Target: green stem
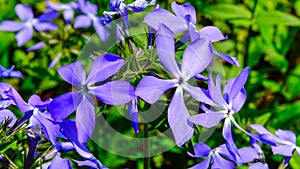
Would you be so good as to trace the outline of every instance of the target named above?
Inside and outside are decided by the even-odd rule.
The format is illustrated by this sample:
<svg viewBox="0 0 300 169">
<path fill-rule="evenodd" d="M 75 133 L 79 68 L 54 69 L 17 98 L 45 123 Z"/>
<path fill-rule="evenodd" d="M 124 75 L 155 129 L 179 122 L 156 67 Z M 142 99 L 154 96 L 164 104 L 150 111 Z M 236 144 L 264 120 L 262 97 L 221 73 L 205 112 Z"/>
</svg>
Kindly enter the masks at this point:
<svg viewBox="0 0 300 169">
<path fill-rule="evenodd" d="M 145 137 L 144 142 L 144 169 L 150 169 L 150 162 L 151 158 L 150 157 L 150 140 L 148 139 L 149 137 L 149 131 L 147 131 L 148 127 L 148 125 L 146 122 L 144 125 L 144 139 Z"/>
<path fill-rule="evenodd" d="M 248 35 L 246 40 L 245 51 L 245 56 L 243 62 L 243 67 L 247 66 L 248 64 L 249 53 L 249 49 L 251 37 L 253 34 L 252 27 L 252 23 L 249 27 L 248 31 Z M 254 5 L 252 11 L 251 22 L 254 19 L 255 15 L 255 11 L 257 4 L 258 0 L 255 0 Z"/>
</svg>

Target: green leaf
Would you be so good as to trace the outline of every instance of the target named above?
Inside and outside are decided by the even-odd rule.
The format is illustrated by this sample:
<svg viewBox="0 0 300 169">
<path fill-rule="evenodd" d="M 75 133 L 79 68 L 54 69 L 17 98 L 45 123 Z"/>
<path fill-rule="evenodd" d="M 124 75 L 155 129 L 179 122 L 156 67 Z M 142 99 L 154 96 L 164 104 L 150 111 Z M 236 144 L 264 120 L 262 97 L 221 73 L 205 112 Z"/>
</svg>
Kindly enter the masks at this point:
<svg viewBox="0 0 300 169">
<path fill-rule="evenodd" d="M 299 158 L 298 153 L 294 153 L 294 154 L 290 161 L 290 164 L 293 169 L 299 169 L 300 168 L 300 164 L 299 162 L 300 160 L 300 156 Z"/>
<path fill-rule="evenodd" d="M 264 80 L 262 83 L 262 84 L 265 88 L 274 92 L 276 92 L 280 91 L 281 87 L 282 89 L 281 85 L 274 81 L 270 80 Z"/>
<path fill-rule="evenodd" d="M 11 148 L 16 148 L 17 144 L 17 140 L 11 143 L 6 143 L 1 145 L 1 147 L 0 154 L 6 153 L 4 152 Z"/>
<path fill-rule="evenodd" d="M 287 80 L 287 84 L 288 90 L 292 95 L 292 97 L 293 97 L 297 96 L 300 92 L 300 65 L 297 65 L 295 69 L 290 73 Z"/>
<path fill-rule="evenodd" d="M 219 4 L 211 6 L 210 6 L 204 9 L 204 13 L 203 11 L 204 16 L 227 20 L 232 19 L 242 19 L 240 18 L 246 19 L 250 19 L 251 17 L 251 12 L 247 9 L 242 6 L 240 6 L 232 4 Z"/>
<path fill-rule="evenodd" d="M 260 116 L 255 118 L 255 123 L 258 124 L 265 125 L 269 120 L 271 116 L 271 113 L 266 113 Z"/>
<path fill-rule="evenodd" d="M 265 53 L 266 55 L 264 59 L 281 71 L 283 73 L 285 73 L 287 71 L 289 63 L 286 59 L 285 56 L 284 56 L 273 50 L 269 48 L 265 48 Z"/>
<path fill-rule="evenodd" d="M 300 19 L 288 13 L 282 12 L 283 11 L 278 11 L 274 10 L 276 11 L 264 11 L 258 14 L 257 19 L 256 17 L 256 21 L 258 24 L 273 25 L 277 25 L 294 26 L 300 26 Z"/>
</svg>

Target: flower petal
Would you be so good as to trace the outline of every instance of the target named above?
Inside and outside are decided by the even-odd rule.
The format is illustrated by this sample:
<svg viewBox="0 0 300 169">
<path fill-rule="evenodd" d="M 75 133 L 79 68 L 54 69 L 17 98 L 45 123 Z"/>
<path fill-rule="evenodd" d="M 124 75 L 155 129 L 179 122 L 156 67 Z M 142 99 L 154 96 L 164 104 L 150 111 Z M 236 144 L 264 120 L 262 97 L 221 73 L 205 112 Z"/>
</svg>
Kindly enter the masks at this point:
<svg viewBox="0 0 300 169">
<path fill-rule="evenodd" d="M 180 78 L 180 74 L 181 74 L 175 59 L 175 53 L 174 36 L 173 32 L 167 27 L 163 24 L 162 23 L 159 27 L 157 34 L 156 43 L 157 49 L 157 53 L 159 57 L 161 63 L 172 75 L 178 79 Z"/>
<path fill-rule="evenodd" d="M 220 121 L 226 117 L 226 114 L 222 113 L 200 113 L 202 114 L 195 115 L 190 117 L 188 120 L 192 123 L 208 128 L 210 128 L 218 125 Z"/>
<path fill-rule="evenodd" d="M 74 28 L 85 28 L 90 26 L 92 22 L 90 18 L 88 16 L 84 15 L 80 15 L 76 17 L 74 25 Z"/>
<path fill-rule="evenodd" d="M 2 123 L 6 121 L 4 120 L 10 118 L 12 120 L 9 124 L 8 126 L 11 127 L 14 125 L 17 120 L 16 116 L 9 110 L 5 109 L 4 110 L 0 110 L 0 124 L 4 124 Z"/>
<path fill-rule="evenodd" d="M 24 24 L 24 23 L 12 21 L 6 20 L 7 21 L 3 21 L 0 25 L 0 30 L 5 31 L 10 31 L 12 32 L 21 30 L 25 25 Z"/>
<path fill-rule="evenodd" d="M 34 28 L 38 31 L 41 32 L 39 31 L 44 31 L 57 30 L 58 28 L 56 24 L 55 23 L 47 22 L 38 22 L 34 24 Z"/>
<path fill-rule="evenodd" d="M 98 82 L 101 82 L 105 80 L 119 71 L 119 69 L 123 66 L 124 62 L 124 61 L 120 56 L 112 54 L 103 54 L 95 59 L 95 60 L 92 64 L 88 75 L 86 83 L 89 84 L 94 84 Z"/>
<path fill-rule="evenodd" d="M 17 15 L 20 19 L 24 21 L 28 21 L 28 20 L 33 18 L 34 17 L 32 9 L 28 6 L 27 5 L 19 4 L 17 6 L 16 4 L 15 10 Z"/>
<path fill-rule="evenodd" d="M 25 113 L 33 109 L 33 107 L 26 103 L 15 89 L 11 86 L 9 84 L 5 85 L 1 85 L 1 84 L 0 82 L 0 87 L 4 89 L 4 94 L 14 102 L 14 103 L 19 109 L 22 113 Z M 6 83 L 1 83 L 4 84 Z"/>
<path fill-rule="evenodd" d="M 282 130 L 280 129 L 275 132 L 277 136 L 281 139 L 285 141 L 288 141 L 294 144 L 296 144 L 296 136 L 292 131 L 288 130 Z"/>
<path fill-rule="evenodd" d="M 193 22 L 191 23 L 196 24 L 196 12 L 193 6 L 189 4 L 184 4 L 180 5 L 175 2 L 172 2 L 172 3 L 171 7 L 174 13 L 178 16 L 188 21 L 189 22 Z"/>
<path fill-rule="evenodd" d="M 74 11 L 72 9 L 68 9 L 63 12 L 64 19 L 68 25 L 69 24 L 70 24 L 74 16 Z"/>
<path fill-rule="evenodd" d="M 197 143 L 194 147 L 195 157 L 202 158 L 200 157 L 205 157 L 209 155 L 211 151 L 211 148 L 207 145 L 204 143 L 201 142 Z"/>
<path fill-rule="evenodd" d="M 58 17 L 59 15 L 59 13 L 55 11 L 50 11 L 48 12 L 47 12 L 39 16 L 38 19 L 40 22 L 43 22 L 52 20 Z"/>
<path fill-rule="evenodd" d="M 57 153 L 53 159 L 52 159 L 51 163 L 48 168 L 49 169 L 54 169 L 61 168 L 68 169 L 72 169 L 72 167 L 70 161 L 66 159 L 64 159 L 60 157 L 60 153 Z"/>
<path fill-rule="evenodd" d="M 27 49 L 27 53 L 28 52 L 40 49 L 44 47 L 45 46 L 47 45 L 43 42 L 39 42 L 29 48 Z"/>
<path fill-rule="evenodd" d="M 248 163 L 254 161 L 254 159 L 259 159 L 258 152 L 257 154 L 256 150 L 252 148 L 246 147 L 247 148 L 242 148 L 238 150 L 239 153 L 241 157 L 242 163 Z"/>
<path fill-rule="evenodd" d="M 226 39 L 226 38 L 219 29 L 220 28 L 218 28 L 214 26 L 206 26 L 199 30 L 200 33 L 205 36 L 209 38 L 211 42 L 216 42 Z"/>
<path fill-rule="evenodd" d="M 180 146 L 182 145 L 189 140 L 192 136 L 194 131 L 193 127 L 190 123 L 189 125 L 188 119 L 190 115 L 185 105 L 183 95 L 183 91 L 181 87 L 178 87 L 175 92 L 172 99 L 168 109 L 168 122 L 172 131 L 177 145 Z"/>
<path fill-rule="evenodd" d="M 184 53 L 182 61 L 181 69 L 182 75 L 185 80 L 187 80 L 203 71 L 207 66 L 211 63 L 213 56 L 212 48 L 208 38 L 200 38 L 190 43 L 185 50 Z"/>
<path fill-rule="evenodd" d="M 102 41 L 104 42 L 108 40 L 106 39 L 108 39 L 110 34 L 106 27 L 102 24 L 101 18 L 97 18 L 99 19 L 93 21 L 93 25 L 95 29 L 101 40 Z"/>
<path fill-rule="evenodd" d="M 265 163 L 258 162 L 253 164 L 248 168 L 251 169 L 269 169 L 268 165 L 269 164 Z"/>
<path fill-rule="evenodd" d="M 214 54 L 219 56 L 228 62 L 234 65 L 239 67 L 240 65 L 238 59 L 234 57 L 232 57 L 226 54 L 220 52 L 214 51 Z"/>
<path fill-rule="evenodd" d="M 233 87 L 232 87 L 229 93 L 229 100 L 232 101 L 233 101 L 233 100 L 242 89 L 244 86 L 247 80 L 250 70 L 249 66 L 248 68 L 247 66 L 239 75 L 234 82 L 232 86 L 235 86 Z"/>
<path fill-rule="evenodd" d="M 218 154 L 214 154 L 213 156 L 213 160 L 212 167 L 210 168 L 219 169 L 223 168 L 226 169 L 224 168 L 229 169 L 233 169 L 234 167 L 234 163 L 230 161 L 226 160 L 223 158 Z"/>
<path fill-rule="evenodd" d="M 183 83 L 182 86 L 185 91 L 192 97 L 196 100 L 201 102 L 204 103 L 211 105 L 217 105 L 215 104 L 214 103 L 209 96 L 208 92 L 203 89 L 199 87 L 195 87 L 190 85 L 187 83 Z"/>
<path fill-rule="evenodd" d="M 53 145 L 56 145 L 56 139 L 60 131 L 60 127 L 58 123 L 53 123 L 55 122 L 50 121 L 49 117 L 47 117 L 44 113 L 38 112 L 39 113 L 34 113 L 33 115 L 39 122 L 43 129 L 43 130 L 47 137 Z"/>
<path fill-rule="evenodd" d="M 210 95 L 212 99 L 220 108 L 227 109 L 227 104 L 222 94 L 221 87 L 221 76 L 218 74 L 216 78 L 216 83 L 215 85 L 212 78 L 212 74 L 210 72 L 210 76 L 208 82 L 208 87 L 210 94 Z"/>
<path fill-rule="evenodd" d="M 184 32 L 182 31 L 187 30 L 187 25 L 185 20 L 179 17 L 178 17 L 166 10 L 161 8 L 158 8 L 148 13 L 144 18 L 144 23 L 145 23 L 157 30 L 159 29 L 160 24 L 164 24 L 171 30 L 175 33 Z"/>
<path fill-rule="evenodd" d="M 65 66 L 58 68 L 58 72 L 61 77 L 67 82 L 75 86 L 82 86 L 85 82 L 86 78 L 86 74 L 81 62 L 78 61 Z"/>
<path fill-rule="evenodd" d="M 208 169 L 211 161 L 211 156 L 208 157 L 204 160 L 196 165 L 188 169 Z"/>
<path fill-rule="evenodd" d="M 285 156 L 293 156 L 294 150 L 295 150 L 295 146 L 287 145 L 282 145 L 275 147 L 276 146 L 272 146 L 272 150 L 273 154 L 277 154 Z"/>
<path fill-rule="evenodd" d="M 86 143 L 92 135 L 94 130 L 95 124 L 95 109 L 93 104 L 92 103 L 92 98 L 88 97 L 84 97 L 81 102 L 78 106 L 76 113 L 76 125 L 78 133 L 78 139 L 80 143 Z"/>
<path fill-rule="evenodd" d="M 132 122 L 132 125 L 135 132 L 137 135 L 139 132 L 138 116 L 138 111 L 137 100 L 132 100 L 128 105 L 128 110 L 131 122 Z"/>
<path fill-rule="evenodd" d="M 177 83 L 172 80 L 167 80 L 159 79 L 153 76 L 145 76 L 139 83 L 136 88 L 135 92 L 135 96 L 136 95 L 140 97 L 148 103 L 152 104 L 156 102 L 167 90 L 172 88 L 176 86 Z"/>
<path fill-rule="evenodd" d="M 33 34 L 33 28 L 30 26 L 25 26 L 21 31 L 17 33 L 16 38 L 17 42 L 19 47 L 22 46 L 32 38 Z"/>
<path fill-rule="evenodd" d="M 234 161 L 238 164 L 241 162 L 241 159 L 236 146 L 235 143 L 232 133 L 231 129 L 231 125 L 230 118 L 225 118 L 223 129 L 223 130 L 222 134 L 226 142 L 226 145 L 227 149 L 231 156 Z"/>
<path fill-rule="evenodd" d="M 101 102 L 112 105 L 118 105 L 127 103 L 134 99 L 136 99 L 136 97 L 134 94 L 134 89 L 131 85 L 131 84 L 126 81 L 118 80 L 114 81 L 108 82 L 102 85 L 91 88 L 90 89 L 89 93 L 96 96 Z"/>
<path fill-rule="evenodd" d="M 238 112 L 242 107 L 245 102 L 247 94 L 246 95 L 246 91 L 243 87 L 242 89 L 237 95 L 234 99 L 232 103 L 233 103 L 232 108 L 234 112 Z M 233 79 L 228 80 L 225 85 L 224 91 L 225 95 L 229 93 L 235 80 L 235 78 L 231 78 Z"/>
<path fill-rule="evenodd" d="M 54 121 L 61 121 L 67 118 L 71 113 L 75 111 L 76 107 L 77 108 L 81 101 L 83 96 L 82 95 L 82 91 L 79 91 L 75 92 L 70 92 L 57 97 L 58 98 L 53 99 L 49 106 L 49 110 Z"/>
</svg>

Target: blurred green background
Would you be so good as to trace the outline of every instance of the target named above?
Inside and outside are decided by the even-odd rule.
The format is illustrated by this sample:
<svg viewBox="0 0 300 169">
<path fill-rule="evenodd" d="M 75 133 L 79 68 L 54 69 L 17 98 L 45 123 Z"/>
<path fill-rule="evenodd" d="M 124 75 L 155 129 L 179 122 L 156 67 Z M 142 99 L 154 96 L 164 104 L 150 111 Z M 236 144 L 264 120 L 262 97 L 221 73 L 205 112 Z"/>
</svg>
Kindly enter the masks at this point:
<svg viewBox="0 0 300 169">
<path fill-rule="evenodd" d="M 261 0 L 180 0 L 179 3 L 188 3 L 193 5 L 197 12 L 198 28 L 210 25 L 219 27 L 222 32 L 228 36 L 228 40 L 213 44 L 216 49 L 239 59 L 241 67 L 234 67 L 224 62 L 224 69 L 226 73 L 226 78 L 236 77 L 243 67 L 251 66 L 251 73 L 246 88 L 248 95 L 246 103 L 243 108 L 235 117 L 242 127 L 249 129 L 248 125 L 255 123 L 261 124 L 273 132 L 278 129 L 292 130 L 297 136 L 297 141 L 300 145 L 300 30 L 300 0 L 275 0 L 271 1 Z M 45 98 L 54 97 L 65 92 L 66 84 L 59 77 L 56 70 L 60 65 L 64 65 L 76 60 L 82 46 L 86 42 L 79 32 L 67 27 L 70 33 L 66 35 L 60 30 L 39 35 L 35 32 L 35 37 L 23 47 L 18 47 L 14 37 L 15 33 L 11 33 L 0 31 L 0 64 L 6 67 L 13 65 L 23 73 L 24 79 L 1 79 L 1 81 L 8 82 L 16 87 L 25 100 L 34 93 L 38 94 Z M 151 161 L 152 168 L 164 168 L 180 169 L 192 166 L 197 160 L 188 157 L 183 149 L 175 148 L 167 152 L 153 157 Z M 0 23 L 4 20 L 17 20 L 14 8 L 17 2 L 33 6 L 35 14 L 41 14 L 45 9 L 45 2 L 32 0 L 0 0 Z M 91 150 L 103 163 L 112 168 L 142 168 L 143 159 L 129 159 L 111 154 L 96 148 Z M 270 168 L 278 168 L 284 157 L 271 154 L 270 147 L 264 145 L 265 155 Z M 36 52 L 25 52 L 28 47 L 36 43 L 40 39 L 52 39 L 48 46 Z M 238 147 L 250 146 L 245 134 L 234 128 L 235 137 Z M 90 0 L 97 5 L 99 14 L 108 9 L 109 0 Z M 48 64 L 59 54 L 64 56 L 55 68 L 48 71 Z M 289 168 L 300 169 L 300 158 L 296 155 L 291 159 Z M 222 144 L 222 140 L 216 136 L 211 138 L 208 144 L 215 146 Z M 160 7 L 170 10 L 171 1 L 158 0 Z M 60 28 L 65 29 L 62 18 L 54 20 Z M 70 2 L 70 0 L 63 0 L 59 2 Z"/>
</svg>

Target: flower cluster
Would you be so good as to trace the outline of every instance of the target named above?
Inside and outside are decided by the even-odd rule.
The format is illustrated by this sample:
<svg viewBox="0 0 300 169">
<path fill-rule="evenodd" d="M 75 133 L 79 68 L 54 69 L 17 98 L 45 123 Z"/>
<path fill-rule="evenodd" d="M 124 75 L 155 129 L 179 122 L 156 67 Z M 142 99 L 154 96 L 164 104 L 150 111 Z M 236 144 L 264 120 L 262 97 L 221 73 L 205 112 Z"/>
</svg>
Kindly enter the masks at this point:
<svg viewBox="0 0 300 169">
<path fill-rule="evenodd" d="M 129 56 L 121 52 L 115 53 L 107 52 L 89 60 L 89 71 L 84 67 L 85 63 L 78 61 L 58 68 L 58 73 L 63 80 L 72 85 L 72 90 L 54 98 L 48 98 L 44 101 L 37 95 L 32 95 L 26 103 L 17 91 L 8 83 L 0 83 L 0 115 L 2 124 L 10 120 L 8 134 L 13 133 L 25 125 L 29 148 L 25 161 L 24 168 L 30 168 L 38 156 L 35 152 L 38 145 L 45 140 L 51 143 L 51 151 L 45 159 L 50 162 L 42 165 L 49 168 L 72 168 L 72 163 L 93 168 L 106 168 L 90 151 L 87 143 L 91 138 L 94 131 L 96 120 L 95 112 L 99 102 L 110 106 L 127 104 L 129 113 L 135 133 L 139 133 L 139 111 L 141 107 L 140 103 L 145 102 L 151 105 L 159 101 L 162 95 L 168 93 L 167 114 L 165 118 L 172 132 L 177 146 L 182 146 L 191 140 L 195 134 L 196 124 L 209 129 L 222 124 L 222 135 L 225 144 L 212 148 L 203 142 L 195 143 L 192 151 L 187 153 L 192 157 L 204 159 L 190 167 L 194 169 L 217 168 L 232 168 L 243 165 L 249 165 L 251 169 L 268 168 L 260 144 L 270 145 L 274 154 L 279 154 L 286 157 L 283 166 L 287 165 L 291 157 L 296 150 L 300 156 L 300 148 L 296 146 L 296 135 L 290 131 L 277 130 L 275 135 L 259 124 L 251 124 L 250 126 L 255 133 L 243 129 L 236 121 L 234 117 L 241 109 L 245 102 L 247 96 L 245 88 L 250 72 L 250 67 L 244 68 L 236 78 L 232 78 L 223 83 L 221 75 L 214 72 L 214 55 L 218 56 L 234 66 L 240 66 L 237 59 L 214 49 L 213 43 L 228 39 L 217 27 L 211 26 L 204 27 L 198 30 L 195 9 L 189 4 L 180 5 L 174 2 L 171 6 L 174 14 L 158 6 L 144 17 L 144 23 L 152 30 L 147 40 L 151 41 L 145 51 L 154 47 L 156 51 L 154 60 L 159 61 L 159 67 L 163 69 L 161 74 L 147 67 L 139 66 L 140 61 L 134 60 L 140 70 L 133 74 L 134 78 L 139 78 L 138 84 L 123 78 L 118 79 L 113 77 L 128 65 Z M 4 21 L 0 24 L 0 30 L 11 31 L 19 31 L 16 37 L 19 46 L 23 45 L 32 38 L 34 29 L 39 32 L 59 29 L 56 25 L 50 21 L 59 16 L 61 10 L 66 24 L 71 24 L 74 19 L 74 28 L 85 28 L 93 25 L 102 41 L 106 41 L 110 36 L 108 29 L 113 28 L 109 23 L 116 17 L 122 17 L 123 27 L 119 27 L 116 33 L 129 31 L 128 11 L 139 12 L 145 10 L 147 6 L 154 5 L 156 1 L 137 0 L 129 5 L 122 0 L 110 0 L 110 12 L 104 12 L 104 17 L 97 16 L 97 6 L 87 1 L 79 0 L 66 4 L 56 4 L 47 0 L 47 12 L 35 18 L 31 8 L 21 4 L 16 5 L 16 13 L 22 22 Z M 232 124 L 250 138 L 251 147 L 237 147 L 232 130 Z M 21 72 L 0 67 L 0 77 L 22 77 Z M 196 114 L 191 113 L 187 105 L 187 97 L 201 106 Z M 70 151 L 75 151 L 81 158 L 67 159 L 61 154 Z M 23 116 L 19 119 L 8 109 L 13 106 L 19 109 Z M 39 43 L 28 50 L 33 50 L 43 47 L 45 43 Z M 134 46 L 134 42 L 129 42 L 133 50 L 137 50 L 138 45 Z M 200 85 L 190 84 L 191 80 L 195 82 Z M 180 41 L 176 41 L 176 37 L 180 37 Z M 76 18 L 75 13 L 80 13 Z"/>
</svg>

